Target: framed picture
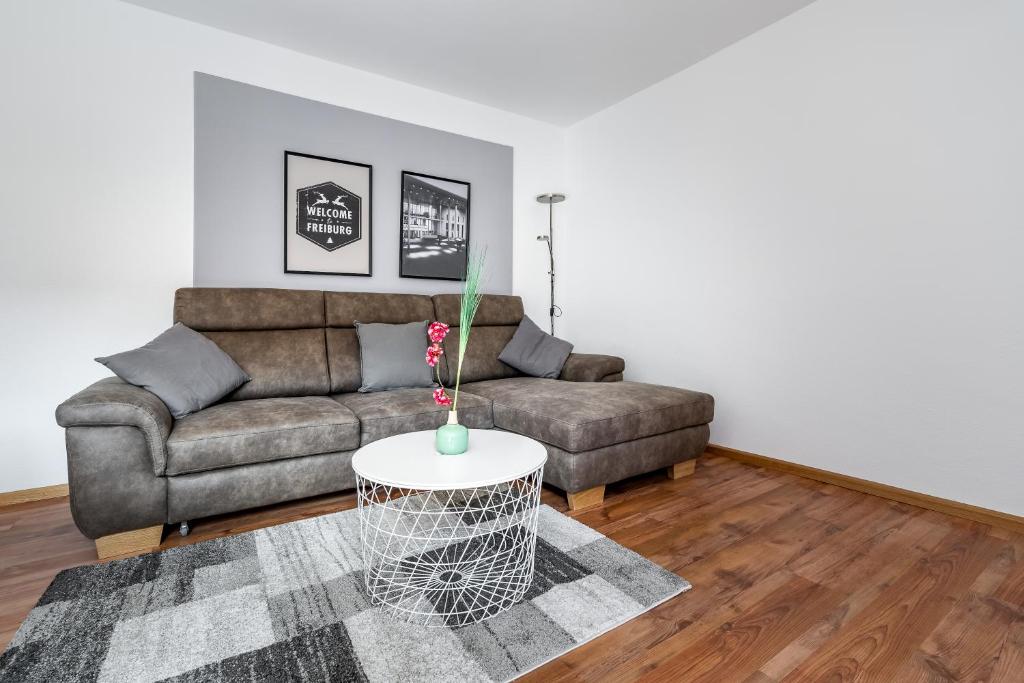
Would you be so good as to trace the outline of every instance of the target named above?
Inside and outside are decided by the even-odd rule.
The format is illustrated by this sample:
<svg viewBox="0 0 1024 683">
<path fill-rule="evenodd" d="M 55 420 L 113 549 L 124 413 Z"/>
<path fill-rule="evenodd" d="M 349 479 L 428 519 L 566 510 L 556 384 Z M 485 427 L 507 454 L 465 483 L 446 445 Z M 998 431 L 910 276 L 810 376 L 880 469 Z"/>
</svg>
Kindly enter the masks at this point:
<svg viewBox="0 0 1024 683">
<path fill-rule="evenodd" d="M 366 164 L 286 151 L 284 182 L 284 271 L 288 273 L 372 276 L 372 167 Z"/>
<path fill-rule="evenodd" d="M 470 183 L 425 174 L 403 171 L 400 226 L 400 277 L 448 280 L 461 280 L 465 277 L 468 254 L 470 219 Z"/>
</svg>

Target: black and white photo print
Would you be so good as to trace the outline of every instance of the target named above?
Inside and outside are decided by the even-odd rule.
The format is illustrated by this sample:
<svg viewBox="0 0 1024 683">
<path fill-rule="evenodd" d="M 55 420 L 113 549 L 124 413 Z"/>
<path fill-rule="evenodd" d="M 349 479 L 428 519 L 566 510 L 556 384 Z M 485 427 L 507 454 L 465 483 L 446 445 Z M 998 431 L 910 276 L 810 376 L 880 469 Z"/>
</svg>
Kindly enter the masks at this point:
<svg viewBox="0 0 1024 683">
<path fill-rule="evenodd" d="M 470 183 L 418 173 L 403 171 L 402 176 L 402 188 L 400 230 L 400 277 L 459 280 L 465 277 L 469 243 Z"/>
<path fill-rule="evenodd" d="M 370 165 L 292 152 L 285 152 L 285 186 L 284 269 L 286 273 L 324 274 L 372 276 L 372 169 Z"/>
</svg>

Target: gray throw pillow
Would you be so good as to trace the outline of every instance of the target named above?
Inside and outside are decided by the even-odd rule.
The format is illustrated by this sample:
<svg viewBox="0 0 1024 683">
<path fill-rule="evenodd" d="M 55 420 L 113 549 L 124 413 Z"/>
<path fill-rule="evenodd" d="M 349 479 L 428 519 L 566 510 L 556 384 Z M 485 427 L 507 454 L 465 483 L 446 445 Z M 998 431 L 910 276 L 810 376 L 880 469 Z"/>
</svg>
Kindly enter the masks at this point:
<svg viewBox="0 0 1024 683">
<path fill-rule="evenodd" d="M 573 347 L 571 343 L 543 332 L 529 317 L 524 316 L 512 338 L 497 358 L 504 363 L 530 376 L 557 379 Z"/>
<path fill-rule="evenodd" d="M 355 321 L 359 341 L 362 384 L 358 391 L 369 392 L 400 388 L 433 386 L 433 369 L 426 364 L 425 356 L 429 341 L 427 335 L 428 321 L 400 324 L 371 323 L 366 324 Z"/>
<path fill-rule="evenodd" d="M 181 418 L 211 405 L 251 379 L 234 360 L 208 338 L 184 325 L 178 323 L 142 347 L 95 360 L 106 366 L 125 382 L 147 389 L 161 399 L 175 418 Z"/>
</svg>

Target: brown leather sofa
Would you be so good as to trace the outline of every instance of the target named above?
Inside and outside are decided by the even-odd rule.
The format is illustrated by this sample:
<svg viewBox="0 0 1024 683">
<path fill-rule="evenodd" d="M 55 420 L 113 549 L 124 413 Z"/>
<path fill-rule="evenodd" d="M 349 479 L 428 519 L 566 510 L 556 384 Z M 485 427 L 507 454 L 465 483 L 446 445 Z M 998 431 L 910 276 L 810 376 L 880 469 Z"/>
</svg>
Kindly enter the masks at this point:
<svg viewBox="0 0 1024 683">
<path fill-rule="evenodd" d="M 57 407 L 57 423 L 65 427 L 72 515 L 81 532 L 96 540 L 100 557 L 158 545 L 164 525 L 355 487 L 350 456 L 362 445 L 393 434 L 436 428 L 444 422 L 447 413 L 435 405 L 427 388 L 360 394 L 360 357 L 354 321 L 392 323 L 435 320 L 458 324 L 459 297 L 263 289 L 188 288 L 176 292 L 173 319 L 209 336 L 253 378 L 222 402 L 176 421 L 156 395 L 113 377 L 96 382 Z M 519 297 L 487 295 L 479 308 L 461 377 L 460 422 L 472 428 L 500 428 L 542 441 L 550 453 L 543 479 L 567 492 L 573 509 L 601 502 L 605 484 L 665 467 L 671 477 L 686 474 L 707 444 L 714 400 L 707 394 L 668 387 L 622 381 L 624 361 L 611 355 L 571 354 L 558 380 L 525 377 L 496 358 L 522 320 L 523 308 Z M 448 375 L 447 359 L 456 356 L 459 335 L 449 333 L 441 367 L 443 378 Z"/>
</svg>

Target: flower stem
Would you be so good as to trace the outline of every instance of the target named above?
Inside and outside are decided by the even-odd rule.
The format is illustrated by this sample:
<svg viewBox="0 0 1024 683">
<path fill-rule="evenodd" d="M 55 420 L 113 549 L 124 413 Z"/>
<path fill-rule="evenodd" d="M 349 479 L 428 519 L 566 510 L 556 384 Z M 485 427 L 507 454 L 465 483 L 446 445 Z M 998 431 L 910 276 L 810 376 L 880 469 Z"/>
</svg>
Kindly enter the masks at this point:
<svg viewBox="0 0 1024 683">
<path fill-rule="evenodd" d="M 454 400 L 452 409 L 456 411 L 460 385 L 462 364 L 468 344 L 473 321 L 482 298 L 480 290 L 484 264 L 486 259 L 486 250 L 469 254 L 467 258 L 467 265 L 460 305 L 459 337 L 460 343 L 457 355 L 458 359 L 458 365 L 456 375 Z"/>
<path fill-rule="evenodd" d="M 457 406 L 459 394 L 459 390 L 461 371 L 461 364 L 462 366 L 461 359 L 457 370 L 452 411 L 457 411 Z"/>
</svg>

